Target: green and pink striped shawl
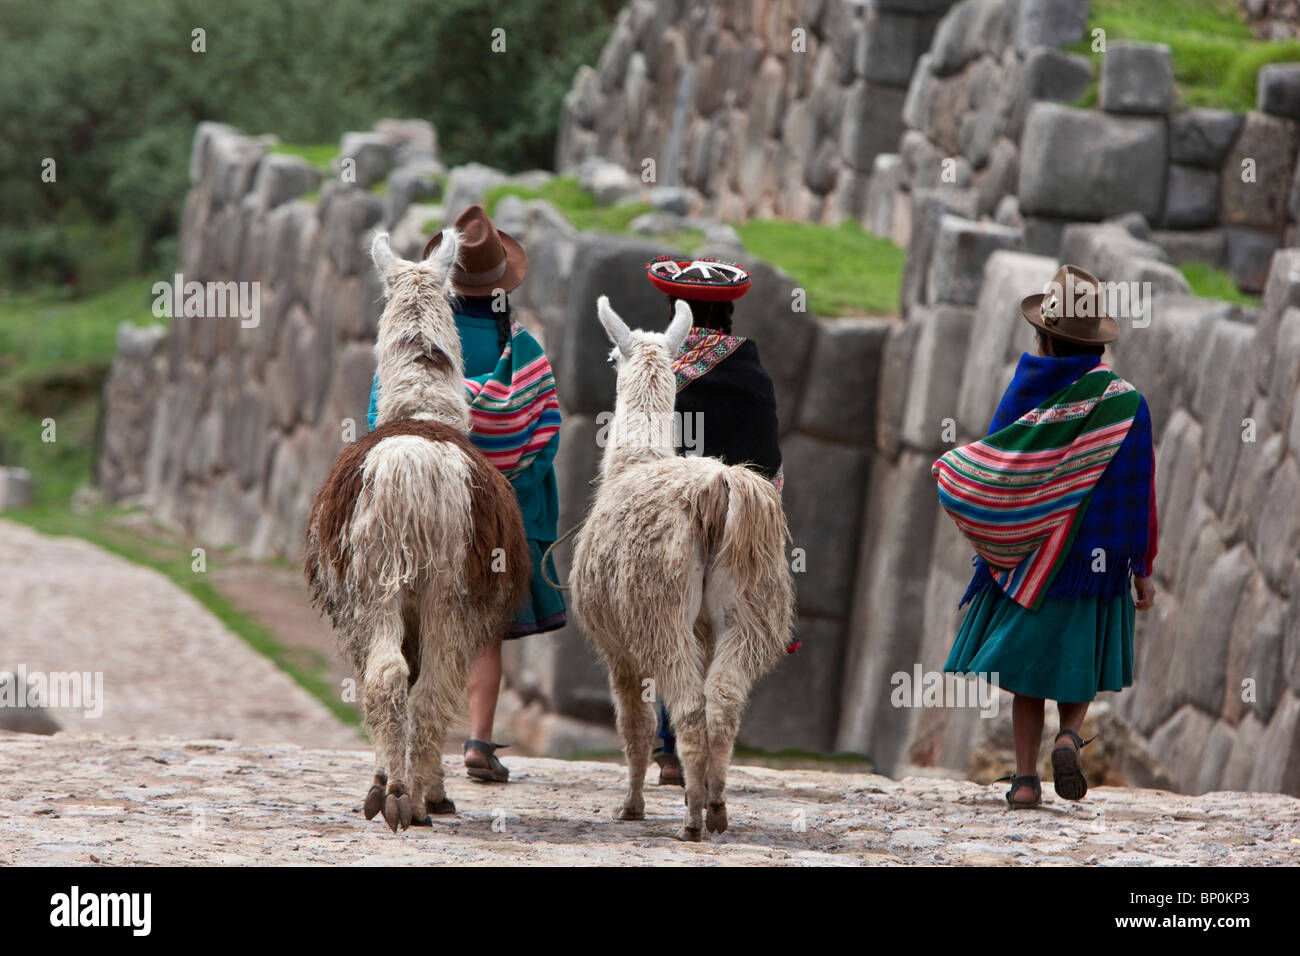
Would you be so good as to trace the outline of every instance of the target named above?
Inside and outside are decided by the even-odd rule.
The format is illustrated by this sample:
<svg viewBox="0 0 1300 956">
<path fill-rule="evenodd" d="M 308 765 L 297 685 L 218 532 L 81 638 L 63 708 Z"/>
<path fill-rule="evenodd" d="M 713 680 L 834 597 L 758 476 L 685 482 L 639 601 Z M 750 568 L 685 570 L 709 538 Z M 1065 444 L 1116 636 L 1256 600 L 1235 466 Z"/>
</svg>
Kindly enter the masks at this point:
<svg viewBox="0 0 1300 956">
<path fill-rule="evenodd" d="M 1139 407 L 1140 393 L 1102 363 L 1000 431 L 944 454 L 933 466 L 941 503 L 993 572 L 994 578 L 1010 598 L 1028 609 L 1037 610 L 1067 555 L 1094 488 L 1129 432 Z"/>
<path fill-rule="evenodd" d="M 512 480 L 526 470 L 559 430 L 561 419 L 552 369 L 538 342 L 517 322 L 512 322 L 510 339 L 491 374 L 463 379 L 471 418 L 470 437 L 474 444 L 505 477 Z"/>
</svg>

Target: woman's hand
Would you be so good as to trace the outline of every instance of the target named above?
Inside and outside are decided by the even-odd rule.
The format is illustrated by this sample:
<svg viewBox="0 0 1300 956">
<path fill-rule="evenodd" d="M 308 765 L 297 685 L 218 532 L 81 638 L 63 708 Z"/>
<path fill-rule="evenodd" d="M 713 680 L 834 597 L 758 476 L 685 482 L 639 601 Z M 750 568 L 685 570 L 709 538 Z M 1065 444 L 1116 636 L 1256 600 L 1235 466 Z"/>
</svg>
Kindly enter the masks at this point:
<svg viewBox="0 0 1300 956">
<path fill-rule="evenodd" d="M 1149 577 L 1134 577 L 1137 594 L 1137 598 L 1135 602 L 1135 608 L 1140 611 L 1148 610 L 1153 606 L 1155 597 L 1155 586 Z"/>
</svg>

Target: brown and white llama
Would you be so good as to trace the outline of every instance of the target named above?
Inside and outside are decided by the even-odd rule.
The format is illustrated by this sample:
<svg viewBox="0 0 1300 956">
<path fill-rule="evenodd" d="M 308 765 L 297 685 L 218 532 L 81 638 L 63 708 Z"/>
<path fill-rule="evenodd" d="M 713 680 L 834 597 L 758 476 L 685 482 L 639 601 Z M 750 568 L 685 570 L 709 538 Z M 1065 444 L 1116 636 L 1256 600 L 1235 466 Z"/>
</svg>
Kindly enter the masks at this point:
<svg viewBox="0 0 1300 956">
<path fill-rule="evenodd" d="M 617 817 L 624 820 L 644 819 L 643 784 L 657 725 L 647 690 L 653 686 L 661 693 L 677 734 L 686 787 L 687 812 L 681 839 L 701 840 L 701 815 L 707 799 L 707 829 L 719 833 L 728 829 L 724 785 L 742 712 L 753 683 L 780 658 L 788 641 L 793 612 L 793 586 L 784 551 L 787 527 L 779 496 L 769 481 L 751 469 L 703 457 L 679 457 L 674 452 L 673 419 L 676 388 L 672 363 L 691 326 L 691 309 L 682 301 L 664 334 L 630 330 L 602 295 L 597 304 L 598 317 L 615 346 L 612 354 L 617 370 L 617 400 L 601 465 L 602 479 L 575 547 L 570 583 L 575 613 L 608 667 L 618 723 L 628 763 L 628 791 Z"/>
<path fill-rule="evenodd" d="M 395 257 L 386 234 L 376 235 L 370 252 L 387 296 L 375 347 L 381 384 L 376 429 L 348 446 L 339 456 L 315 498 L 308 525 L 305 570 L 316 604 L 331 616 L 342 649 L 360 679 L 365 720 L 375 749 L 375 778 L 363 804 L 367 820 L 381 812 L 392 830 L 428 823 L 428 814 L 456 811 L 443 786 L 442 751 L 446 729 L 460 711 L 471 663 L 494 636 L 503 633 L 521 598 L 529 574 L 530 560 L 518 505 L 509 483 L 470 442 L 460 342 L 449 298 L 459 236 L 449 228 L 429 259 L 416 263 Z"/>
</svg>

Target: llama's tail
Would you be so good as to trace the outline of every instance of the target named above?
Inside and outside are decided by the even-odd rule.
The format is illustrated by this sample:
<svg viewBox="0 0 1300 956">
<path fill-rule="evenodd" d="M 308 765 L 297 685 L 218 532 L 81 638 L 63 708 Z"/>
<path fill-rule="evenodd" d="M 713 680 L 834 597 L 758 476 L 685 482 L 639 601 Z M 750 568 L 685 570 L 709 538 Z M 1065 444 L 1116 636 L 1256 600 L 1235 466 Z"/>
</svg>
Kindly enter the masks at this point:
<svg viewBox="0 0 1300 956">
<path fill-rule="evenodd" d="M 748 619 L 746 630 L 761 637 L 765 649 L 774 661 L 788 642 L 793 615 L 793 584 L 785 553 L 788 526 L 779 495 L 772 484 L 756 472 L 742 466 L 733 466 L 721 471 L 712 483 L 714 492 L 703 512 L 705 523 L 705 539 L 716 563 L 724 569 L 736 586 L 740 613 Z"/>
<path fill-rule="evenodd" d="M 363 483 L 348 537 L 353 552 L 351 566 L 358 579 L 353 584 L 380 600 L 414 584 L 422 575 L 447 577 L 446 585 L 458 591 L 464 587 L 464 557 L 471 540 L 471 463 L 459 446 L 411 435 L 396 435 L 379 441 L 366 456 L 362 465 Z"/>
</svg>

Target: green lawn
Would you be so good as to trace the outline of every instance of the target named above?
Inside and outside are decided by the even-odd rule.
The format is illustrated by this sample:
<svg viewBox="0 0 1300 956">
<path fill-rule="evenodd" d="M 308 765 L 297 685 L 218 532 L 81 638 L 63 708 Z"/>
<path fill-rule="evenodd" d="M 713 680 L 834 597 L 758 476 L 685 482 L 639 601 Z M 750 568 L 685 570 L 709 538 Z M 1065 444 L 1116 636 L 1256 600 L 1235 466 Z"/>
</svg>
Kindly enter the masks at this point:
<svg viewBox="0 0 1300 956">
<path fill-rule="evenodd" d="M 337 143 L 331 144 L 316 144 L 310 145 L 279 143 L 270 147 L 270 152 L 294 156 L 303 159 L 324 173 L 329 173 L 332 160 L 339 154 L 339 147 Z"/>
<path fill-rule="evenodd" d="M 144 326 L 162 321 L 152 316 L 152 279 L 130 279 L 100 294 L 74 301 L 54 292 L 26 294 L 0 301 L 0 463 L 28 468 L 33 474 L 33 495 L 35 504 L 66 506 L 75 488 L 92 479 L 95 432 L 100 415 L 100 392 L 114 354 L 117 326 L 124 321 Z M 42 441 L 43 421 L 51 417 L 55 422 L 55 442 Z"/>
<path fill-rule="evenodd" d="M 865 313 L 887 315 L 897 313 L 899 290 L 906 251 L 888 240 L 870 235 L 856 223 L 846 222 L 837 227 L 778 220 L 752 220 L 733 224 L 748 253 L 787 272 L 808 291 L 807 310 L 823 317 Z M 508 183 L 488 190 L 484 206 L 492 216 L 500 199 L 507 195 L 550 201 L 577 229 L 631 235 L 630 222 L 652 208 L 641 202 L 602 207 L 573 177 L 556 177 L 538 190 Z M 704 237 L 700 230 L 689 229 L 655 238 L 666 250 L 693 253 Z M 437 231 L 439 223 L 427 223 L 426 231 Z"/>
<path fill-rule="evenodd" d="M 1093 0 L 1086 38 L 1070 48 L 1077 52 L 1091 53 L 1092 29 L 1105 29 L 1107 46 L 1117 41 L 1135 41 L 1167 44 L 1171 49 L 1180 108 L 1212 107 L 1244 112 L 1255 108 L 1256 100 L 1256 80 L 1259 69 L 1267 63 L 1300 60 L 1300 41 L 1266 42 L 1255 40 L 1243 20 L 1237 14 L 1235 0 Z M 1077 105 L 1091 106 L 1097 101 L 1095 84 Z M 1099 75 L 1101 54 L 1092 54 Z"/>
<path fill-rule="evenodd" d="M 1226 271 L 1204 263 L 1187 263 L 1179 268 L 1188 281 L 1194 294 L 1201 297 L 1225 301 L 1253 308 L 1260 307 L 1260 297 L 1241 291 Z"/>
</svg>

